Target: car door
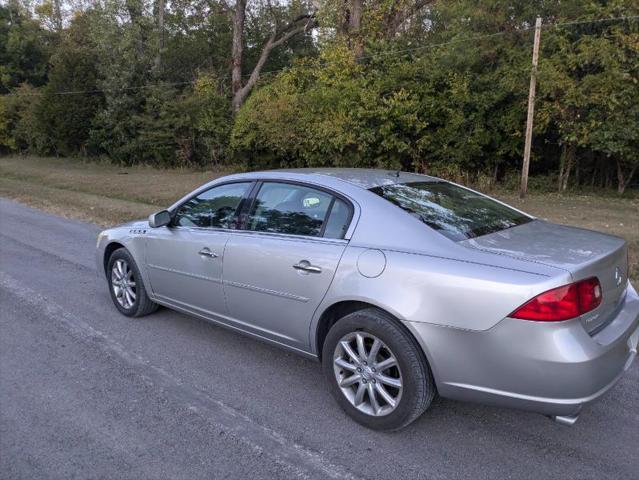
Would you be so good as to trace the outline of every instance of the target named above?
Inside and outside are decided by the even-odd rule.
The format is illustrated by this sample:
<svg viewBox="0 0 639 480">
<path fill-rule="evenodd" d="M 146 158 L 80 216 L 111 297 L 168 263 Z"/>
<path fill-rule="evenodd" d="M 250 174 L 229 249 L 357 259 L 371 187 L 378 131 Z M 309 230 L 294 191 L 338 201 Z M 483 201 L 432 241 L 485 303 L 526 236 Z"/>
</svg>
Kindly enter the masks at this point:
<svg viewBox="0 0 639 480">
<path fill-rule="evenodd" d="M 170 226 L 150 230 L 146 242 L 146 262 L 152 291 L 159 299 L 197 313 L 223 315 L 227 312 L 221 280 L 225 247 L 229 237 L 228 232 L 236 226 L 238 212 L 243 198 L 247 197 L 253 182 L 236 182 L 213 187 L 184 202 L 176 211 Z"/>
<path fill-rule="evenodd" d="M 243 230 L 233 232 L 227 245 L 224 264 L 224 287 L 230 316 L 257 334 L 296 348 L 307 349 L 309 340 L 309 326 L 314 313 L 329 287 L 347 243 L 343 238 L 352 218 L 352 207 L 348 201 L 329 192 L 305 185 L 279 182 L 264 182 L 259 187 L 243 221 Z"/>
</svg>

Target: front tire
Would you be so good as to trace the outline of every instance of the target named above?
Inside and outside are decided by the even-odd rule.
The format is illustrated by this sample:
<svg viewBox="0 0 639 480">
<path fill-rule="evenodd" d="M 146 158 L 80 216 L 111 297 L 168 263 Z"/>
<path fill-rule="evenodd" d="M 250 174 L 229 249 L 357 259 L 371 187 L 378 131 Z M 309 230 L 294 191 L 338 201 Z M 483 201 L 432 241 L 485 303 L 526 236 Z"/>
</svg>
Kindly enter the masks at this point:
<svg viewBox="0 0 639 480">
<path fill-rule="evenodd" d="M 331 328 L 324 342 L 322 354 L 323 371 L 329 383 L 331 392 L 342 408 L 358 423 L 375 430 L 399 430 L 415 420 L 430 406 L 436 392 L 432 374 L 423 353 L 412 336 L 400 326 L 394 318 L 384 312 L 374 308 L 354 312 L 342 318 Z"/>
<path fill-rule="evenodd" d="M 107 276 L 110 294 L 113 302 L 116 307 L 123 315 L 131 317 L 139 317 L 150 314 L 157 310 L 159 306 L 149 298 L 143 283 L 141 274 L 131 254 L 124 248 L 119 248 L 112 253 L 107 265 Z"/>
</svg>

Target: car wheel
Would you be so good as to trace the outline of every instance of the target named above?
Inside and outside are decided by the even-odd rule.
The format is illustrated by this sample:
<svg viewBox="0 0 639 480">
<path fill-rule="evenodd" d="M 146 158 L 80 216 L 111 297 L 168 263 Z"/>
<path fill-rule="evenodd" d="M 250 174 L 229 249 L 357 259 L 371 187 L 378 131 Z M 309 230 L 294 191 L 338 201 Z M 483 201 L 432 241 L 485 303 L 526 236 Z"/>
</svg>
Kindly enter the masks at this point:
<svg viewBox="0 0 639 480">
<path fill-rule="evenodd" d="M 394 318 L 379 310 L 371 308 L 354 312 L 337 321 L 329 331 L 322 348 L 322 360 L 324 373 L 329 383 L 331 392 L 343 409 L 356 421 L 369 428 L 379 430 L 397 430 L 416 420 L 431 404 L 436 392 L 432 374 L 423 353 L 412 336 L 400 326 Z"/>
<path fill-rule="evenodd" d="M 107 273 L 110 295 L 117 309 L 124 315 L 134 317 L 140 317 L 151 313 L 157 310 L 158 305 L 151 300 L 148 296 L 145 289 L 140 272 L 130 253 L 124 248 L 120 248 L 115 250 L 109 259 L 107 267 Z"/>
</svg>

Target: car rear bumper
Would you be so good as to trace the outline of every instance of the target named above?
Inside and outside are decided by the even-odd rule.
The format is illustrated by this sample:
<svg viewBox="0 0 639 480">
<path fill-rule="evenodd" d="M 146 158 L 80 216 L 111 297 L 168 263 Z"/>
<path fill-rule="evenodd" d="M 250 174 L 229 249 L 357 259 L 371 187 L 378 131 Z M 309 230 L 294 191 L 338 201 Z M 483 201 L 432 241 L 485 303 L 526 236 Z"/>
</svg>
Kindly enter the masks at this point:
<svg viewBox="0 0 639 480">
<path fill-rule="evenodd" d="M 636 356 L 639 339 L 639 296 L 629 283 L 622 306 L 613 320 L 602 330 L 592 337 L 587 333 L 579 320 L 551 323 L 533 322 L 507 318 L 487 331 L 470 331 L 416 322 L 406 322 L 424 349 L 432 367 L 439 393 L 444 397 L 524 409 L 550 415 L 576 415 L 583 405 L 593 401 L 612 387 L 630 366 Z"/>
</svg>

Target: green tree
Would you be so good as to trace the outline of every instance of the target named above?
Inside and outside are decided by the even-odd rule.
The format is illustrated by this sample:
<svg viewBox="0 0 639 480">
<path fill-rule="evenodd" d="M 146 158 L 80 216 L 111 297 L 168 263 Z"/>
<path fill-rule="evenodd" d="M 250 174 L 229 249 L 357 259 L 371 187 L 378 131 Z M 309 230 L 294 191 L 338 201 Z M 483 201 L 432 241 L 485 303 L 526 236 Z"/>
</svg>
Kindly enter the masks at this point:
<svg viewBox="0 0 639 480">
<path fill-rule="evenodd" d="M 149 85 L 153 86 L 152 82 L 155 53 L 151 47 L 150 39 L 154 30 L 153 19 L 144 15 L 144 3 L 140 0 L 128 0 L 123 4 L 111 0 L 95 8 L 91 32 L 99 60 L 98 65 L 98 88 L 104 92 L 104 107 L 95 116 L 90 134 L 90 145 L 98 151 L 105 153 L 116 162 L 130 164 L 144 161 L 149 155 L 149 146 L 138 140 L 140 132 L 140 116 L 144 111 Z"/>
<path fill-rule="evenodd" d="M 37 89 L 25 83 L 13 90 L 12 94 L 1 97 L 4 114 L 5 133 L 3 143 L 6 148 L 19 151 L 26 151 L 37 154 L 45 154 L 51 151 L 51 145 L 50 140 L 46 133 L 46 125 L 43 125 L 39 113 L 42 97 L 41 89 Z"/>
<path fill-rule="evenodd" d="M 93 22 L 92 11 L 76 15 L 69 28 L 64 31 L 54 54 L 51 59 L 51 69 L 48 83 L 42 92 L 43 96 L 37 111 L 53 151 L 43 153 L 52 153 L 63 155 L 87 154 L 87 144 L 93 119 L 103 103 L 103 96 L 98 90 L 98 70 L 96 50 L 92 42 L 90 30 Z"/>
<path fill-rule="evenodd" d="M 42 86 L 47 81 L 47 74 L 49 53 L 52 45 L 53 34 L 43 29 L 37 21 L 33 19 L 28 9 L 19 0 L 11 0 L 0 6 L 0 94 L 6 93 L 21 84 L 27 82 L 35 86 Z"/>
<path fill-rule="evenodd" d="M 170 166 L 218 165 L 226 160 L 231 120 L 230 98 L 227 91 L 223 90 L 216 78 L 201 76 L 195 83 L 194 88 L 179 94 L 173 89 L 160 86 L 148 91 L 143 113 L 136 118 L 139 123 L 139 134 L 136 140 L 147 153 L 138 159 L 142 162 Z"/>
<path fill-rule="evenodd" d="M 383 75 L 367 77 L 350 49 L 342 47 L 324 50 L 318 59 L 298 66 L 283 74 L 270 85 L 262 88 L 249 100 L 236 119 L 231 141 L 236 154 L 244 160 L 249 168 L 275 166 L 373 166 L 394 168 L 409 167 L 415 158 L 415 141 L 424 125 L 417 116 L 417 99 L 398 84 L 389 85 Z"/>
<path fill-rule="evenodd" d="M 540 67 L 540 108 L 539 115 L 543 129 L 558 132 L 562 152 L 559 171 L 559 190 L 566 190 L 571 172 L 581 162 L 580 156 L 585 152 L 593 152 L 605 164 L 611 164 L 617 172 L 619 193 L 623 193 L 637 169 L 639 162 L 636 154 L 639 142 L 639 29 L 636 23 L 604 23 L 551 30 L 546 35 L 545 50 Z M 611 6 L 595 8 L 592 4 L 590 15 L 600 18 L 608 14 L 620 14 L 618 10 L 608 11 Z"/>
</svg>

